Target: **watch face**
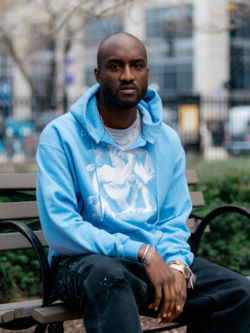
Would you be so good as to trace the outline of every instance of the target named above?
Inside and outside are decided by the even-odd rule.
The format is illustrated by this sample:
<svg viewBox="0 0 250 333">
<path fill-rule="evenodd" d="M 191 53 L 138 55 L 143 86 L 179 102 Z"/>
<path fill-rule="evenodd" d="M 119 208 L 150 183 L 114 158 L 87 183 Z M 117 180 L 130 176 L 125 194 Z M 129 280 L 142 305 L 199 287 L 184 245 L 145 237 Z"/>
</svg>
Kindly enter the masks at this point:
<svg viewBox="0 0 250 333">
<path fill-rule="evenodd" d="M 187 280 L 188 279 L 190 278 L 190 272 L 187 267 L 184 267 L 184 268 L 183 272 Z"/>
</svg>

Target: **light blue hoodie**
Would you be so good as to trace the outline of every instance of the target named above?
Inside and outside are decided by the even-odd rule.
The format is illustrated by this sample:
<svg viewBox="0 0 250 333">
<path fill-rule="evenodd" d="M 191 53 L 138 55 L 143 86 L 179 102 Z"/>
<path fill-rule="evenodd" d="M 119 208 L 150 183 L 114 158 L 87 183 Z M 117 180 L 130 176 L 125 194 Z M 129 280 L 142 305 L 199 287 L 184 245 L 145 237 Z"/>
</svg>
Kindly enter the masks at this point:
<svg viewBox="0 0 250 333">
<path fill-rule="evenodd" d="M 153 245 L 167 263 L 173 260 L 178 260 L 187 265 L 191 265 L 193 256 L 187 243 L 190 233 L 185 223 L 191 211 L 191 202 L 185 176 L 185 155 L 178 136 L 174 130 L 162 122 L 162 103 L 157 93 L 150 88 L 138 107 L 142 115 L 142 135 L 125 151 L 120 150 L 105 130 L 100 120 L 96 106 L 96 95 L 99 88 L 98 84 L 88 90 L 71 108 L 70 112 L 52 121 L 41 134 L 37 155 L 38 170 L 37 179 L 37 199 L 40 218 L 45 237 L 50 247 L 49 262 L 53 256 L 64 254 L 69 256 L 91 253 L 97 253 L 112 257 L 125 258 L 136 262 L 139 249 L 143 243 Z"/>
</svg>

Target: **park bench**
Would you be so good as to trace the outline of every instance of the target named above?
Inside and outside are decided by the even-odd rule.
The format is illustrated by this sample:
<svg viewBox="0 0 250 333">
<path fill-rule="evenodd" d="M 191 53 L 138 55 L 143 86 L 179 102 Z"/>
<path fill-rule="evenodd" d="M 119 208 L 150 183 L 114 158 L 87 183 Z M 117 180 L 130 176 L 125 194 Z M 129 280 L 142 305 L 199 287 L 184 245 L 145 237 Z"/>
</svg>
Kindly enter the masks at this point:
<svg viewBox="0 0 250 333">
<path fill-rule="evenodd" d="M 30 191 L 36 191 L 36 174 L 0 174 L 0 197 L 9 198 L 16 202 L 0 203 L 0 251 L 10 251 L 21 249 L 34 249 L 39 260 L 43 282 L 43 298 L 41 299 L 5 304 L 0 304 L 0 327 L 12 330 L 26 329 L 36 324 L 35 333 L 43 333 L 49 324 L 48 333 L 59 332 L 63 332 L 63 322 L 82 318 L 82 312 L 79 308 L 75 308 L 60 301 L 53 302 L 50 270 L 44 248 L 48 246 L 41 229 L 39 220 L 29 223 L 28 226 L 19 220 L 35 219 L 39 219 L 35 193 Z M 250 218 L 250 211 L 242 207 L 229 205 L 214 210 L 205 217 L 198 216 L 192 213 L 188 219 L 187 224 L 192 234 L 190 239 L 191 249 L 197 257 L 198 247 L 202 233 L 208 231 L 209 223 L 217 216 L 226 212 L 237 212 Z M 190 191 L 193 207 L 201 207 L 205 204 L 202 192 L 196 192 Z M 190 324 L 188 323 L 184 324 L 172 323 L 167 326 L 149 330 L 145 330 L 144 333 L 149 333 L 163 332 Z M 196 172 L 192 170 L 187 170 L 186 176 L 189 186 L 194 185 L 198 183 Z"/>
</svg>

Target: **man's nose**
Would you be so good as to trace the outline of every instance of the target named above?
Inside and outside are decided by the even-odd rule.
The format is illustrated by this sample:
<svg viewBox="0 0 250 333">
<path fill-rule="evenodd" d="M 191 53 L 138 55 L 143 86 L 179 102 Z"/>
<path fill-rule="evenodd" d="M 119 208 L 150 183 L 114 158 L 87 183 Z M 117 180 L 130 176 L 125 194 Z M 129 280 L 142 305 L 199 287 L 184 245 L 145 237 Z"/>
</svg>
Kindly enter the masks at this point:
<svg viewBox="0 0 250 333">
<path fill-rule="evenodd" d="M 122 74 L 120 78 L 121 81 L 125 81 L 129 82 L 135 80 L 135 78 L 132 70 L 128 64 L 127 66 L 125 66 Z"/>
</svg>

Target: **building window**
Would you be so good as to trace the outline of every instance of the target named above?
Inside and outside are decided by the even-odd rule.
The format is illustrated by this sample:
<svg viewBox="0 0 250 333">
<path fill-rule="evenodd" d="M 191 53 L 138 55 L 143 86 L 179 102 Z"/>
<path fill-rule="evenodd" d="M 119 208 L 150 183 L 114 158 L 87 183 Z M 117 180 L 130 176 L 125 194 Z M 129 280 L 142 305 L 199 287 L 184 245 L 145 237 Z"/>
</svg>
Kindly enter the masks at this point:
<svg viewBox="0 0 250 333">
<path fill-rule="evenodd" d="M 242 24 L 239 28 L 234 30 L 230 32 L 230 76 L 231 74 L 230 86 L 232 90 L 247 91 L 250 89 L 250 19 L 247 15 L 243 15 L 246 9 L 243 5 L 235 5 L 231 7 L 233 9 L 230 11 L 231 19 L 231 23 L 234 24 L 234 22 L 237 18 L 242 16 Z"/>
<path fill-rule="evenodd" d="M 149 83 L 156 83 L 159 87 L 159 93 L 162 95 L 178 93 L 192 93 L 193 83 L 193 51 L 192 28 L 191 22 L 193 14 L 193 7 L 190 5 L 186 5 L 183 10 L 181 6 L 176 6 L 160 8 L 155 8 L 147 10 L 146 17 L 146 25 L 147 37 L 146 44 L 148 51 L 148 61 L 150 70 L 149 79 Z"/>
<path fill-rule="evenodd" d="M 149 79 L 149 83 L 156 83 L 159 87 L 159 94 L 162 96 L 170 94 L 175 94 L 176 92 L 183 93 L 187 94 L 192 92 L 193 81 L 192 76 L 192 65 L 165 65 L 161 66 L 153 65 L 150 66 Z"/>
<path fill-rule="evenodd" d="M 235 25 L 235 26 L 239 25 L 239 28 L 231 31 L 230 33 L 230 37 L 233 38 L 239 38 L 250 39 L 250 25 L 249 8 L 249 4 L 246 8 L 246 5 L 240 4 L 231 4 L 231 6 L 229 6 L 230 14 L 230 19 L 232 26 Z"/>
<path fill-rule="evenodd" d="M 147 34 L 147 38 L 179 38 L 188 38 L 192 37 L 192 28 L 190 20 L 192 20 L 192 15 L 193 7 L 190 5 L 185 5 L 183 9 L 181 6 L 166 7 L 162 8 L 156 8 L 147 10 L 146 16 L 147 28 L 146 26 Z"/>
<path fill-rule="evenodd" d="M 1 57 L 0 55 L 0 115 L 5 116 L 5 117 L 12 114 L 13 109 L 12 105 L 13 87 L 13 74 L 12 70 L 13 66 L 13 62 L 11 57 L 6 55 L 2 55 Z"/>
<path fill-rule="evenodd" d="M 103 39 L 109 35 L 116 32 L 120 32 L 123 31 L 123 20 L 120 18 L 103 18 L 96 21 L 90 22 L 86 25 L 85 32 L 86 44 L 90 44 L 98 42 L 98 43 Z"/>
<path fill-rule="evenodd" d="M 123 32 L 123 20 L 120 18 L 103 18 L 92 22 L 90 22 L 86 25 L 85 32 L 85 37 L 86 41 L 85 46 L 86 57 L 85 76 L 85 85 L 89 87 L 96 83 L 94 73 L 94 69 L 96 66 L 96 56 L 99 45 L 102 40 L 109 35 L 116 32 Z"/>
</svg>

